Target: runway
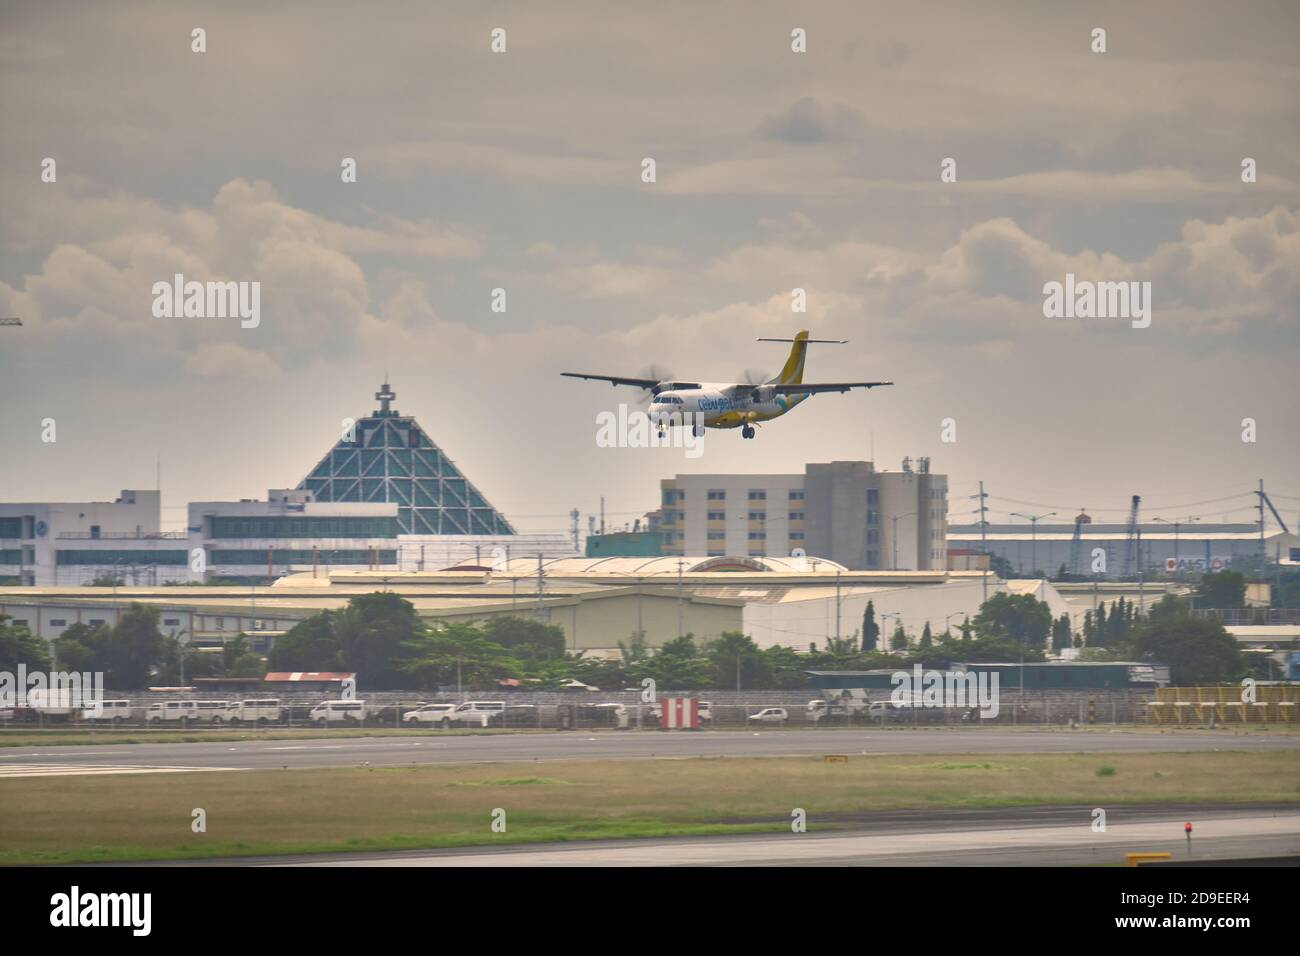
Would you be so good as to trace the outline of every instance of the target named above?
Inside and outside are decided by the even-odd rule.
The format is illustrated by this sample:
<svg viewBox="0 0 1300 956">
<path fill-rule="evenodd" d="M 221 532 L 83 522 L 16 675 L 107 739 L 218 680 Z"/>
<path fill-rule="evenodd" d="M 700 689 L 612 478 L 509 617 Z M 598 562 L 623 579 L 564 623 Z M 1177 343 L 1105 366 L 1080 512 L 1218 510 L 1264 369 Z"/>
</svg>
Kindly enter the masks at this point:
<svg viewBox="0 0 1300 956">
<path fill-rule="evenodd" d="M 0 754 L 0 775 L 9 765 L 44 766 L 221 769 L 288 769 L 368 765 L 385 766 L 567 760 L 617 760 L 662 758 L 896 754 L 1191 752 L 1299 749 L 1300 738 L 1145 732 L 1010 731 L 966 730 L 826 731 L 587 732 L 439 737 L 433 734 L 396 737 L 226 741 L 219 742 L 11 748 Z"/>
<path fill-rule="evenodd" d="M 296 866 L 473 867 L 636 866 L 826 866 L 867 865 L 910 866 L 1121 865 L 1127 852 L 1169 852 L 1173 861 L 1202 861 L 1300 855 L 1300 813 L 1290 806 L 1275 809 L 1115 808 L 1104 833 L 1093 831 L 1090 807 L 1040 809 L 1009 808 L 992 811 L 953 812 L 936 821 L 923 819 L 921 814 L 884 815 L 861 828 L 830 833 L 791 833 L 739 837 L 609 841 L 436 851 L 408 851 L 214 861 L 205 864 Z M 1190 851 L 1182 829 L 1185 821 L 1195 820 L 1195 833 Z"/>
</svg>

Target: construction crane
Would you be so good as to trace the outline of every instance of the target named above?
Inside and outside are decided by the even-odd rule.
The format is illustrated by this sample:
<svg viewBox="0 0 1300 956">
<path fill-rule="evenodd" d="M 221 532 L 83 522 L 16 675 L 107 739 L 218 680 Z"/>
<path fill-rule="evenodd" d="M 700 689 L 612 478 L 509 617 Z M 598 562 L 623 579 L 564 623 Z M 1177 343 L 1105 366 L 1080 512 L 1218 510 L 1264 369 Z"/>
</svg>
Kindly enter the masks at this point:
<svg viewBox="0 0 1300 956">
<path fill-rule="evenodd" d="M 1090 524 L 1092 520 L 1082 508 L 1080 513 L 1076 516 L 1073 536 L 1071 545 L 1069 571 L 1077 576 L 1083 574 L 1081 563 L 1081 529 L 1084 524 Z"/>
<path fill-rule="evenodd" d="M 1139 547 L 1139 539 L 1138 518 L 1141 499 L 1140 495 L 1133 495 L 1131 501 L 1131 508 L 1127 528 L 1127 541 L 1123 575 L 1127 577 L 1133 574 L 1136 566 L 1140 562 Z"/>
</svg>

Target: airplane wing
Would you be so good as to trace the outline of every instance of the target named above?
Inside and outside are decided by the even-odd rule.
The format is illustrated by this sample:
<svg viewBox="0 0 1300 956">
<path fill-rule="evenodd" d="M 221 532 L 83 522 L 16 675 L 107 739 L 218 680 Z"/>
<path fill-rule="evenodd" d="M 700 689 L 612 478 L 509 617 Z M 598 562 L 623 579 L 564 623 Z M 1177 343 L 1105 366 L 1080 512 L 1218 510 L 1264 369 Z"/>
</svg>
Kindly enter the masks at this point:
<svg viewBox="0 0 1300 956">
<path fill-rule="evenodd" d="M 779 394 L 812 394 L 826 392 L 846 392 L 854 388 L 870 388 L 893 385 L 893 382 L 861 382 L 860 383 L 770 384 L 743 387 L 750 390 L 758 388 L 770 389 Z"/>
<path fill-rule="evenodd" d="M 564 376 L 590 380 L 608 381 L 612 386 L 625 385 L 650 389 L 659 384 L 658 380 L 653 379 L 635 378 L 593 374 L 564 372 L 560 374 Z"/>
</svg>

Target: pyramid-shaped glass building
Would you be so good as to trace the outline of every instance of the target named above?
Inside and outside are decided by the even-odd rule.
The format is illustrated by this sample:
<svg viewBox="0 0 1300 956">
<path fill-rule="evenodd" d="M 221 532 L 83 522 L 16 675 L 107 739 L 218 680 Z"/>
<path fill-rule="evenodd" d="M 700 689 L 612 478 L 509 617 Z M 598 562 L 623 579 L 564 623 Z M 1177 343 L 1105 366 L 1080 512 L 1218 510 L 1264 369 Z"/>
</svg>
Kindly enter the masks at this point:
<svg viewBox="0 0 1300 956">
<path fill-rule="evenodd" d="M 317 502 L 377 502 L 397 504 L 400 533 L 422 535 L 515 535 L 513 527 L 476 489 L 412 417 L 406 417 L 390 407 L 396 396 L 386 380 L 381 391 L 375 394 L 381 409 L 355 422 L 355 427 L 322 458 L 297 488 L 310 491 Z"/>
</svg>

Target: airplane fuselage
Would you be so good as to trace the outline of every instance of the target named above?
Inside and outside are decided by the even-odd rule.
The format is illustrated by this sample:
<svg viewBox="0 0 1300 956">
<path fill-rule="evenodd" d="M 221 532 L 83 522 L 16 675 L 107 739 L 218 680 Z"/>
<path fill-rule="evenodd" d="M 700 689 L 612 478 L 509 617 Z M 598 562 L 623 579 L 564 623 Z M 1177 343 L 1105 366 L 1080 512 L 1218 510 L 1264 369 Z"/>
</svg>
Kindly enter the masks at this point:
<svg viewBox="0 0 1300 956">
<path fill-rule="evenodd" d="M 776 394 L 772 389 L 761 386 L 746 387 L 723 383 L 703 383 L 687 388 L 666 387 L 654 396 L 648 410 L 652 422 L 663 427 L 701 421 L 708 428 L 735 428 L 780 417 L 808 398 L 808 394 Z"/>
</svg>

